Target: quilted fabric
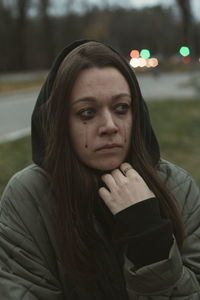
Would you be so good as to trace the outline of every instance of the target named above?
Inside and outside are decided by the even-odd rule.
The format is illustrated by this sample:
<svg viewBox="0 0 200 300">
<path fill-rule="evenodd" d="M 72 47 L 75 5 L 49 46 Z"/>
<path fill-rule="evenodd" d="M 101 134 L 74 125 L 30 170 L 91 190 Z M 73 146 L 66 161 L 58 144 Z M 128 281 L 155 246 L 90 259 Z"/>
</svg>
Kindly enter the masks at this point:
<svg viewBox="0 0 200 300">
<path fill-rule="evenodd" d="M 11 179 L 5 190 L 0 203 L 0 299 L 11 300 L 82 300 L 103 299 L 98 297 L 94 298 L 75 282 L 69 280 L 66 271 L 60 261 L 55 237 L 53 207 L 53 198 L 48 185 L 45 173 L 41 168 L 35 165 L 31 165 L 18 173 Z M 182 250 L 178 249 L 175 238 L 169 254 L 168 259 L 138 269 L 124 256 L 124 275 L 130 300 L 200 300 L 200 192 L 194 181 L 188 173 L 166 161 L 162 160 L 158 166 L 158 172 L 174 195 L 179 204 L 186 230 L 186 237 Z M 111 262 L 110 267 L 117 263 L 113 259 L 111 250 L 105 239 L 105 246 L 102 250 Z M 113 273 L 113 284 L 117 285 L 115 275 Z"/>
</svg>

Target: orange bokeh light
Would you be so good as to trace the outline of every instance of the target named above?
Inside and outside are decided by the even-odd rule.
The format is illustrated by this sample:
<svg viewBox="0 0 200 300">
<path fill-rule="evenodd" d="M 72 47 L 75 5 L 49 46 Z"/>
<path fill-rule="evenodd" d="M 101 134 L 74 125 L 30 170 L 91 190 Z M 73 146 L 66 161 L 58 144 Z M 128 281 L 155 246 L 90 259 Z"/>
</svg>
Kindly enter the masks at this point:
<svg viewBox="0 0 200 300">
<path fill-rule="evenodd" d="M 132 50 L 130 53 L 130 57 L 133 58 L 139 58 L 140 54 L 138 50 Z"/>
</svg>

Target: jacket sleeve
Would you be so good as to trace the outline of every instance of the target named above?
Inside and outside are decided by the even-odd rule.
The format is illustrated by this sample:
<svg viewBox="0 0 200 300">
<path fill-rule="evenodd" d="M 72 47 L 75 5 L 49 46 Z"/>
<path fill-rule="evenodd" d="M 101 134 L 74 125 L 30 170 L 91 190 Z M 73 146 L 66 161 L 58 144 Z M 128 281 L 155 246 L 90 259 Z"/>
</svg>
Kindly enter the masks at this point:
<svg viewBox="0 0 200 300">
<path fill-rule="evenodd" d="M 170 249 L 168 258 L 140 268 L 137 268 L 125 255 L 124 273 L 127 284 L 127 288 L 130 299 L 135 299 L 136 294 L 140 300 L 169 300 L 199 300 L 200 298 L 200 192 L 194 181 L 188 174 L 183 182 L 178 184 L 172 190 L 177 200 L 181 205 L 182 214 L 186 232 L 186 237 L 181 252 L 179 249 L 176 242 L 175 237 L 172 245 Z"/>
<path fill-rule="evenodd" d="M 63 300 L 60 285 L 56 276 L 56 269 L 50 264 L 48 260 L 50 253 L 44 253 L 44 249 L 50 248 L 47 234 L 44 227 L 39 211 L 32 198 L 31 192 L 22 187 L 16 179 L 12 179 L 8 185 L 2 197 L 0 204 L 0 299 L 13 300 Z"/>
<path fill-rule="evenodd" d="M 118 234 L 117 238 L 115 238 L 115 242 L 122 245 L 126 245 L 127 250 L 126 255 L 129 260 L 133 262 L 136 268 L 140 268 L 142 267 L 167 258 L 173 241 L 173 231 L 171 221 L 167 219 L 162 218 L 160 213 L 159 200 L 156 198 L 150 198 L 132 205 L 116 214 L 115 217 L 115 227 Z"/>
</svg>

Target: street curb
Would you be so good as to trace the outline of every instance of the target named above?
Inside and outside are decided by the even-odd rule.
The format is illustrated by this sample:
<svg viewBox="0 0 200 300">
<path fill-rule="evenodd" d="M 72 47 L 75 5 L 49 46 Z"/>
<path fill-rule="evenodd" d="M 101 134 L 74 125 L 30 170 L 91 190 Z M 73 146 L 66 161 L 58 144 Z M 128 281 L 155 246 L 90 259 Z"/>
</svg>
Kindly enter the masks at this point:
<svg viewBox="0 0 200 300">
<path fill-rule="evenodd" d="M 26 128 L 12 132 L 8 134 L 4 135 L 0 137 L 0 143 L 8 142 L 11 141 L 24 137 L 28 135 L 30 135 L 31 131 L 31 128 L 29 127 L 27 128 Z"/>
</svg>

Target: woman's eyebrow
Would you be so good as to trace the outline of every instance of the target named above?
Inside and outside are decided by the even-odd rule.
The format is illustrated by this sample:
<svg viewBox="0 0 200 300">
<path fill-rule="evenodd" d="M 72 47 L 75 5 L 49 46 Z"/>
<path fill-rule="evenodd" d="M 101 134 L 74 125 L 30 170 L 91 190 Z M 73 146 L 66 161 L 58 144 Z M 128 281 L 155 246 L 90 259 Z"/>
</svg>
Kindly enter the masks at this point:
<svg viewBox="0 0 200 300">
<path fill-rule="evenodd" d="M 131 95 L 127 93 L 122 93 L 112 96 L 112 99 L 116 100 L 120 98 L 126 97 L 130 98 L 131 101 Z"/>
<path fill-rule="evenodd" d="M 95 102 L 96 100 L 97 99 L 91 96 L 86 96 L 84 97 L 78 98 L 78 99 L 72 102 L 72 106 L 78 103 L 83 102 Z M 131 101 L 131 95 L 127 93 L 121 93 L 119 94 L 114 95 L 110 98 L 113 100 L 116 100 L 120 98 L 126 97 L 130 98 Z"/>
<path fill-rule="evenodd" d="M 95 98 L 94 97 L 86 96 L 87 97 L 83 97 L 76 100 L 72 102 L 72 105 L 74 105 L 80 102 L 94 102 L 95 100 Z"/>
</svg>

